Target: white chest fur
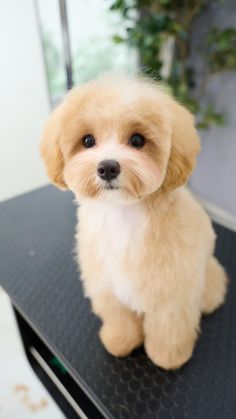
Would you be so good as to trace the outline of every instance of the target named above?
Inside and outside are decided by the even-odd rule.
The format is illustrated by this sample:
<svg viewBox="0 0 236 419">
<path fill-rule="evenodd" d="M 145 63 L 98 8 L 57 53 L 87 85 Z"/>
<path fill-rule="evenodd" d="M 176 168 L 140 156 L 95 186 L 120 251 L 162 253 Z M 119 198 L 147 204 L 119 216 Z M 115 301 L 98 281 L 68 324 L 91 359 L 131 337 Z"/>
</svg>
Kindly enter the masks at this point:
<svg viewBox="0 0 236 419">
<path fill-rule="evenodd" d="M 122 303 L 134 310 L 139 310 L 138 298 L 135 289 L 135 283 L 127 272 L 127 268 L 124 262 L 128 254 L 132 253 L 132 257 L 134 257 L 142 240 L 145 228 L 146 216 L 144 209 L 140 203 L 125 206 L 101 202 L 84 204 L 88 207 L 86 209 L 83 204 L 83 210 L 93 216 L 89 218 L 89 224 L 87 224 L 88 232 L 90 237 L 96 237 L 97 243 L 97 254 L 101 260 L 104 272 L 104 286 L 110 289 Z"/>
</svg>

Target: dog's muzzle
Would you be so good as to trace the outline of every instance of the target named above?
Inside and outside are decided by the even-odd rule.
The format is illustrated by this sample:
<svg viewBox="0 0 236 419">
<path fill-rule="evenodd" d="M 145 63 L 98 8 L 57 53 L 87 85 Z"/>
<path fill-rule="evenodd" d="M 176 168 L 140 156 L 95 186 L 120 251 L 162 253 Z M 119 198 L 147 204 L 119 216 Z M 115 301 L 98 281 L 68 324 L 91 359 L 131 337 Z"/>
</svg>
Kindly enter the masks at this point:
<svg viewBox="0 0 236 419">
<path fill-rule="evenodd" d="M 119 175 L 120 171 L 120 165 L 117 161 L 113 160 L 103 160 L 98 164 L 97 171 L 98 176 L 102 179 L 109 182 L 116 178 Z"/>
</svg>

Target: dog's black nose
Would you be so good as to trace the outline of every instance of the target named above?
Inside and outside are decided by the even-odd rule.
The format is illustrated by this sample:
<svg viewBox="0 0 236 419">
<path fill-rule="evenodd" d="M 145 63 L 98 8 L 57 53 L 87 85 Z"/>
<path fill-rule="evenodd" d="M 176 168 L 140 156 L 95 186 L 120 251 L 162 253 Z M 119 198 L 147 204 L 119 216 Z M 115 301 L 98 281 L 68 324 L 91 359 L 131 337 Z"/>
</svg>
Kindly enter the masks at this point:
<svg viewBox="0 0 236 419">
<path fill-rule="evenodd" d="M 103 160 L 98 164 L 97 171 L 99 177 L 104 180 L 109 181 L 116 178 L 119 175 L 120 171 L 120 165 L 117 161 L 113 160 Z"/>
</svg>

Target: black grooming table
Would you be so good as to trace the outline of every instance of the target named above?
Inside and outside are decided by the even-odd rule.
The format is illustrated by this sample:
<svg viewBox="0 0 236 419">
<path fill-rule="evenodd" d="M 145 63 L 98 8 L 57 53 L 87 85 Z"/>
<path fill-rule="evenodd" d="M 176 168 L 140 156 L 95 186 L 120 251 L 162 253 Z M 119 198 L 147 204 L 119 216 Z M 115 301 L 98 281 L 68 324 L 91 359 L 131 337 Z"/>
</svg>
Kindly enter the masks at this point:
<svg viewBox="0 0 236 419">
<path fill-rule="evenodd" d="M 106 352 L 98 339 L 99 320 L 90 312 L 89 303 L 83 296 L 73 252 L 76 217 L 76 210 L 71 193 L 58 191 L 54 187 L 48 186 L 0 204 L 0 281 L 12 300 L 28 358 L 35 371 L 45 384 L 69 418 L 82 417 L 94 418 L 161 419 L 236 419 L 236 234 L 219 225 L 214 225 L 218 235 L 216 255 L 226 267 L 230 278 L 230 287 L 226 304 L 212 315 L 204 318 L 202 322 L 202 332 L 191 361 L 178 371 L 167 372 L 153 365 L 147 358 L 142 348 L 123 359 L 114 358 Z"/>
</svg>

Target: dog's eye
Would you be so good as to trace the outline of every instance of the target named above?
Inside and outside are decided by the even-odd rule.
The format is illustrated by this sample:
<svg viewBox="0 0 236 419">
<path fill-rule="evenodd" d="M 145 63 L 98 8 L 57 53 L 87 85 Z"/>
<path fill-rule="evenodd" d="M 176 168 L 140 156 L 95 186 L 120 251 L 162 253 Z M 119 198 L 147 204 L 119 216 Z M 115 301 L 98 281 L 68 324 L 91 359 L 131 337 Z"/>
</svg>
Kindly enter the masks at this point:
<svg viewBox="0 0 236 419">
<path fill-rule="evenodd" d="M 129 140 L 128 144 L 135 148 L 139 148 L 143 147 L 145 143 L 145 138 L 140 134 L 136 133 L 132 135 Z"/>
<path fill-rule="evenodd" d="M 84 147 L 89 148 L 93 147 L 95 144 L 95 137 L 94 139 L 93 135 L 89 134 L 87 135 L 85 135 L 82 140 L 82 143 Z"/>
</svg>

